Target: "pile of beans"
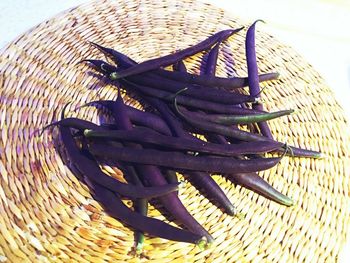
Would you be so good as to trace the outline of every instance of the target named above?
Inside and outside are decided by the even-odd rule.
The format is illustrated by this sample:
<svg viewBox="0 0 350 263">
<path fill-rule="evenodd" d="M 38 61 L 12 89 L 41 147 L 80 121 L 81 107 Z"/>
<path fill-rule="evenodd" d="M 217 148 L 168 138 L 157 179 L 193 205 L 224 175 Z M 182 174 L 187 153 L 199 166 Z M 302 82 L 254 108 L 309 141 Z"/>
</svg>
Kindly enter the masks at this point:
<svg viewBox="0 0 350 263">
<path fill-rule="evenodd" d="M 64 110 L 60 120 L 47 126 L 58 126 L 62 143 L 69 159 L 79 173 L 79 177 L 87 183 L 95 199 L 99 201 L 110 215 L 130 226 L 137 232 L 136 239 L 137 250 L 141 251 L 145 233 L 166 239 L 197 244 L 201 249 L 206 247 L 214 240 L 209 232 L 194 219 L 180 200 L 177 190 L 180 185 L 178 173 L 182 174 L 204 195 L 229 215 L 235 215 L 235 207 L 212 177 L 213 174 L 220 174 L 234 182 L 278 203 L 288 206 L 293 205 L 293 200 L 279 192 L 259 176 L 258 172 L 269 169 L 278 164 L 283 156 L 321 158 L 321 153 L 287 145 L 274 139 L 269 128 L 267 121 L 294 113 L 290 109 L 274 112 L 265 111 L 260 98 L 261 90 L 258 83 L 278 78 L 278 73 L 258 74 L 255 46 L 255 29 L 256 21 L 246 31 L 246 56 L 248 77 L 217 77 L 215 73 L 221 43 L 233 35 L 241 32 L 243 28 L 223 30 L 190 47 L 165 56 L 138 63 L 126 55 L 118 51 L 95 43 L 90 43 L 108 57 L 110 62 L 93 59 L 82 60 L 99 73 L 95 76 L 107 81 L 118 89 L 118 96 L 116 100 L 105 100 L 93 101 L 83 106 L 101 107 L 108 111 L 113 118 L 114 122 L 97 124 L 79 118 L 65 117 Z M 176 221 L 182 223 L 182 228 L 176 227 L 159 220 L 147 216 L 148 202 L 151 198 L 157 200 L 173 217 Z M 208 52 L 200 75 L 188 73 L 183 60 L 201 52 Z M 113 162 L 122 171 L 128 183 L 123 183 L 101 171 L 100 165 L 103 161 Z M 124 103 L 122 92 L 135 95 L 147 105 L 147 111 L 139 110 Z M 121 198 L 133 199 L 133 208 L 127 207 Z M 242 88 L 249 86 L 249 94 L 245 94 Z"/>
</svg>

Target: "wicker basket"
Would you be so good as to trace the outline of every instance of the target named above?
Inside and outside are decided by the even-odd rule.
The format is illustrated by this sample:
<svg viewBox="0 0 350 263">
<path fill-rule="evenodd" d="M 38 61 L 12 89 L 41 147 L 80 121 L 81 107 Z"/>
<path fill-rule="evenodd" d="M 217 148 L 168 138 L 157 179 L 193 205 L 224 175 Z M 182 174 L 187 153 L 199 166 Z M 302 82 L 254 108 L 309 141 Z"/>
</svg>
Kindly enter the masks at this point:
<svg viewBox="0 0 350 263">
<path fill-rule="evenodd" d="M 322 151 L 328 157 L 320 160 L 301 158 L 284 158 L 278 166 L 260 174 L 277 189 L 295 200 L 296 204 L 289 208 L 279 205 L 231 183 L 219 176 L 214 177 L 245 218 L 229 217 L 203 197 L 189 183 L 178 193 L 190 212 L 217 240 L 209 250 L 201 251 L 195 246 L 147 236 L 144 254 L 139 258 L 132 254 L 133 233 L 129 228 L 106 214 L 98 203 L 92 199 L 87 187 L 78 181 L 62 160 L 54 145 L 55 131 L 44 133 L 41 137 L 32 135 L 35 130 L 57 119 L 59 112 L 66 103 L 72 101 L 70 109 L 89 101 L 100 98 L 116 98 L 116 90 L 108 85 L 101 89 L 96 89 L 101 83 L 90 74 L 86 65 L 75 65 L 82 58 L 104 58 L 86 42 L 91 41 L 120 50 L 138 61 L 172 52 L 198 42 L 210 34 L 223 29 L 247 24 L 216 7 L 190 0 L 119 0 L 115 1 L 96 1 L 65 12 L 23 34 L 0 52 L 1 84 L 0 109 L 1 138 L 0 143 L 0 261 L 22 262 L 221 262 L 335 262 L 346 240 L 350 213 L 349 192 L 350 135 L 345 132 L 348 127 L 343 111 L 334 98 L 333 94 L 320 75 L 292 49 L 282 44 L 266 32 L 258 30 L 256 36 L 259 70 L 263 72 L 278 71 L 281 79 L 263 84 L 267 87 L 263 95 L 267 110 L 292 108 L 298 110 L 297 114 L 271 121 L 270 126 L 276 139 L 295 145 Z M 244 44 L 245 30 L 222 45 L 217 74 L 221 76 L 246 75 Z M 97 110 L 85 108 L 72 114 L 98 122 Z M 201 58 L 200 55 L 184 61 L 191 71 L 197 74 Z M 155 207 L 150 207 L 150 216 L 165 219 Z M 105 167 L 111 175 L 121 178 L 118 168 Z M 131 98 L 129 102 L 139 106 Z"/>
</svg>

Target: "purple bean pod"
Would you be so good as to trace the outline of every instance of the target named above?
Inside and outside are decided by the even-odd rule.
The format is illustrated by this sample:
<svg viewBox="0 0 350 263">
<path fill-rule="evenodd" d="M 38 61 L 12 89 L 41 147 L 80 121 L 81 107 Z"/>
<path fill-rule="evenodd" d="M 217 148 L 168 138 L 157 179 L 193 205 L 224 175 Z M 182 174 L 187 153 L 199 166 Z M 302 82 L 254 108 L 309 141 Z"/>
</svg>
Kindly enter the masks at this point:
<svg viewBox="0 0 350 263">
<path fill-rule="evenodd" d="M 246 51 L 246 57 L 248 72 L 248 81 L 249 91 L 252 96 L 260 97 L 261 90 L 259 84 L 259 80 L 257 60 L 256 56 L 255 37 L 255 27 L 256 23 L 263 20 L 256 20 L 248 29 L 246 35 L 245 45 Z M 273 137 L 269 127 L 266 121 L 262 121 L 257 123 L 261 134 L 273 140 Z M 253 109 L 262 111 L 264 110 L 263 106 L 260 102 L 256 102 L 258 103 L 253 104 Z"/>
<path fill-rule="evenodd" d="M 221 31 L 194 45 L 171 54 L 161 57 L 144 61 L 140 63 L 129 68 L 119 72 L 115 72 L 114 77 L 116 79 L 124 78 L 128 76 L 134 75 L 171 65 L 179 61 L 192 55 L 196 54 L 209 48 L 214 44 L 222 39 L 225 39 L 243 29 L 242 27 L 237 29 L 230 29 Z"/>
</svg>

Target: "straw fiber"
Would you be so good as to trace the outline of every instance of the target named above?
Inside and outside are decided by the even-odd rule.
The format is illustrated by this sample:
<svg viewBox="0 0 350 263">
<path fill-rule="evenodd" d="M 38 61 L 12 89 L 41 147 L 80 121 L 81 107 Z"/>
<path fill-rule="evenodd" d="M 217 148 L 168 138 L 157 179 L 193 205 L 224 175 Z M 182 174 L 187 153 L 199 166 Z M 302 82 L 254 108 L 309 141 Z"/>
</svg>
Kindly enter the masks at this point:
<svg viewBox="0 0 350 263">
<path fill-rule="evenodd" d="M 203 251 L 193 245 L 147 236 L 143 255 L 137 258 L 133 253 L 133 232 L 126 226 L 106 214 L 97 201 L 93 200 L 87 187 L 77 179 L 61 153 L 56 129 L 48 130 L 42 136 L 32 135 L 35 130 L 59 118 L 60 111 L 67 102 L 72 102 L 68 108 L 69 114 L 99 123 L 98 110 L 89 107 L 73 112 L 76 106 L 100 98 L 109 99 L 116 98 L 117 92 L 114 88 L 97 81 L 87 65 L 76 63 L 85 58 L 105 58 L 87 42 L 91 41 L 120 50 L 138 61 L 167 54 L 198 42 L 213 33 L 223 29 L 249 24 L 216 7 L 190 0 L 120 0 L 116 1 L 95 1 L 67 11 L 37 26 L 19 37 L 0 52 L 0 123 L 1 127 L 0 144 L 0 261 L 9 262 L 247 262 L 335 262 L 347 238 L 350 207 L 349 192 L 350 135 L 343 111 L 320 75 L 300 56 L 291 48 L 281 43 L 263 30 L 264 24 L 257 24 L 256 40 L 259 69 L 261 73 L 276 71 L 280 73 L 280 79 L 261 85 L 266 88 L 262 96 L 268 111 L 293 108 L 298 113 L 269 122 L 275 139 L 322 152 L 328 157 L 321 160 L 285 157 L 275 168 L 259 174 L 278 190 L 294 199 L 296 204 L 289 208 L 270 201 L 244 188 L 236 186 L 219 176 L 214 176 L 242 216 L 231 218 L 207 200 L 189 183 L 178 194 L 190 213 L 216 238 L 213 247 Z M 222 76 L 247 76 L 244 49 L 245 29 L 221 45 L 217 75 Z M 191 72 L 198 73 L 202 54 L 187 59 L 185 63 Z M 122 174 L 117 168 L 105 166 L 105 171 L 122 180 Z M 165 220 L 161 212 L 151 205 L 150 216 Z M 140 107 L 131 97 L 127 102 Z"/>
</svg>

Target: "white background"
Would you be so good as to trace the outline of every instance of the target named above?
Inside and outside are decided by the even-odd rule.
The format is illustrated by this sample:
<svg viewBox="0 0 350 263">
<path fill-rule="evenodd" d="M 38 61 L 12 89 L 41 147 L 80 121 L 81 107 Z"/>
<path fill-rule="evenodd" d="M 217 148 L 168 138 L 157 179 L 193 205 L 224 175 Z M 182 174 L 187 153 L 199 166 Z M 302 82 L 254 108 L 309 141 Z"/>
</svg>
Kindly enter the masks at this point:
<svg viewBox="0 0 350 263">
<path fill-rule="evenodd" d="M 257 19 L 265 19 L 264 29 L 270 32 L 283 42 L 291 46 L 302 55 L 322 75 L 333 90 L 338 101 L 342 105 L 350 121 L 350 21 L 350 1 L 346 0 L 288 0 L 284 1 L 274 0 L 267 0 L 263 1 L 253 0 L 201 0 L 222 8 L 247 21 L 253 21 Z M 88 2 L 87 0 L 56 1 L 52 0 L 0 0 L 0 49 L 16 37 L 34 26 L 66 9 Z M 340 262 L 348 262 L 344 259 L 349 259 L 350 244 L 348 244 L 341 257 Z"/>
</svg>

